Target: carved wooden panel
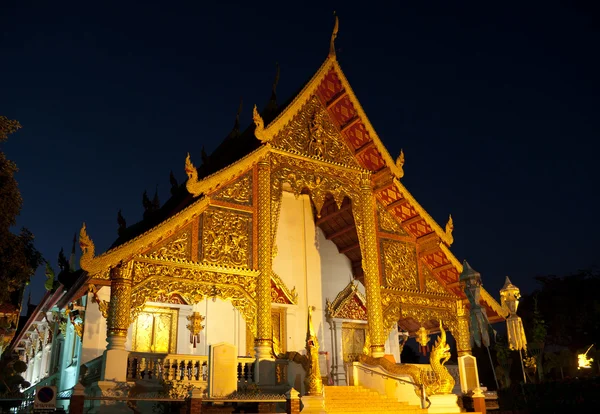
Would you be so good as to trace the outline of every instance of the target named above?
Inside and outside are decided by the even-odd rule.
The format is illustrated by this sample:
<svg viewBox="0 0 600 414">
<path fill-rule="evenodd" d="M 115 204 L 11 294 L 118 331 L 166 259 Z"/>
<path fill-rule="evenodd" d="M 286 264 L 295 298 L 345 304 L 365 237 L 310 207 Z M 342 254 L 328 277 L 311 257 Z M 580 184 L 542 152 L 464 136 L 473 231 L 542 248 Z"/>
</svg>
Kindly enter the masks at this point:
<svg viewBox="0 0 600 414">
<path fill-rule="evenodd" d="M 380 245 L 383 274 L 383 278 L 387 286 L 404 289 L 413 290 L 418 290 L 419 286 L 418 280 L 416 256 L 416 249 L 414 245 L 405 242 L 386 240 L 381 240 Z"/>
<path fill-rule="evenodd" d="M 218 190 L 213 194 L 211 195 L 211 199 L 238 204 L 251 206 L 253 201 L 252 199 L 253 189 L 252 171 L 250 171 L 231 183 Z"/>
<path fill-rule="evenodd" d="M 252 214 L 239 211 L 213 207 L 204 212 L 201 217 L 199 236 L 200 240 L 199 247 L 199 261 L 218 265 L 248 268 L 252 267 Z"/>
</svg>

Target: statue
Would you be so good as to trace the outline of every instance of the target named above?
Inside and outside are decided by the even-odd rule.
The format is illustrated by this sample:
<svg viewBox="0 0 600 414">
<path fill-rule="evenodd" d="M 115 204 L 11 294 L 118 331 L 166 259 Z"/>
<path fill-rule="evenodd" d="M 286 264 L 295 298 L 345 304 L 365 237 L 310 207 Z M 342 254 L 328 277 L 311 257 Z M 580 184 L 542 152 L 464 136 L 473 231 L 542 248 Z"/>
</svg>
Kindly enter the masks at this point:
<svg viewBox="0 0 600 414">
<path fill-rule="evenodd" d="M 323 385 L 320 371 L 319 360 L 319 343 L 312 324 L 312 312 L 314 309 L 313 305 L 308 307 L 308 322 L 306 342 L 306 355 L 302 355 L 297 352 L 288 352 L 280 357 L 301 364 L 306 373 L 304 382 L 306 387 L 307 395 L 319 396 L 323 394 Z"/>
<path fill-rule="evenodd" d="M 309 154 L 317 157 L 322 158 L 325 154 L 325 145 L 324 141 L 325 133 L 323 125 L 323 112 L 320 110 L 316 110 L 313 114 L 312 118 L 309 125 L 309 133 L 310 137 L 309 150 Z"/>
</svg>

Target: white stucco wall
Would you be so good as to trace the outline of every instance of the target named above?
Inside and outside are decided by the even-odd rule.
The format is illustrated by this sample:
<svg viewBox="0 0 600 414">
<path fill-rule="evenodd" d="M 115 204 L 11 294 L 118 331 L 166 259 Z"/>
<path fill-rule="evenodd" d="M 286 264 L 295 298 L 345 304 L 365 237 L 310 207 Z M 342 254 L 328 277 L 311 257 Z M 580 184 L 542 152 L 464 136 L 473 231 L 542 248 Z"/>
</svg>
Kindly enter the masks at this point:
<svg viewBox="0 0 600 414">
<path fill-rule="evenodd" d="M 308 195 L 302 195 L 297 198 L 291 193 L 283 191 L 282 201 L 276 240 L 277 254 L 273 262 L 273 270 L 278 274 L 289 289 L 296 288 L 298 295 L 298 305 L 287 307 L 287 351 L 304 352 L 307 324 L 307 314 L 308 306 L 315 306 L 312 319 L 320 345 L 320 351 L 330 352 L 330 361 L 334 350 L 329 326 L 325 318 L 326 298 L 333 300 L 337 295 L 351 280 L 351 263 L 345 255 L 339 253 L 335 244 L 327 239 L 321 230 L 315 226 L 311 203 Z"/>
<path fill-rule="evenodd" d="M 82 344 L 81 358 L 80 363 L 85 363 L 103 354 L 107 344 L 106 339 L 107 327 L 106 320 L 102 315 L 97 304 L 91 300 L 87 300 L 86 304 L 85 313 L 84 330 Z M 110 286 L 103 286 L 97 292 L 99 299 L 110 302 Z"/>
</svg>

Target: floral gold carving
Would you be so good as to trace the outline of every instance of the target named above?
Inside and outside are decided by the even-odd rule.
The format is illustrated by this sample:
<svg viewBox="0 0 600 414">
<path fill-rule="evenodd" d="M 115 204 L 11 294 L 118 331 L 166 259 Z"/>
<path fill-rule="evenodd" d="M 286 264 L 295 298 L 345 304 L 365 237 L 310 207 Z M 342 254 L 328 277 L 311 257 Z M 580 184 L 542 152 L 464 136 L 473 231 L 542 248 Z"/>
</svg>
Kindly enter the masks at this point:
<svg viewBox="0 0 600 414">
<path fill-rule="evenodd" d="M 276 303 L 297 304 L 298 296 L 295 287 L 290 291 L 285 284 L 278 275 L 274 272 L 271 273 L 273 286 L 271 290 L 271 302 Z"/>
<path fill-rule="evenodd" d="M 115 267 L 111 269 L 111 288 L 107 322 L 107 336 L 126 336 L 131 320 L 131 294 L 133 275 L 133 262 L 120 263 Z"/>
<path fill-rule="evenodd" d="M 190 250 L 191 242 L 190 229 L 177 236 L 155 251 L 149 254 L 150 257 L 158 258 L 163 259 L 190 259 Z"/>
<path fill-rule="evenodd" d="M 401 288 L 414 290 L 418 289 L 418 282 L 416 258 L 416 252 L 414 246 L 403 242 L 382 240 L 381 244 L 383 254 L 384 272 L 386 284 L 391 287 Z"/>
<path fill-rule="evenodd" d="M 396 219 L 378 202 L 377 205 L 377 211 L 380 229 L 386 232 L 404 236 L 408 236 L 408 234 L 402 227 Z"/>
<path fill-rule="evenodd" d="M 271 143 L 273 147 L 296 153 L 304 154 L 321 159 L 357 167 L 358 164 L 353 154 L 345 143 L 337 129 L 330 119 L 326 109 L 322 106 L 317 97 L 313 95 L 296 115 L 290 121 L 273 139 Z"/>
<path fill-rule="evenodd" d="M 449 294 L 444 287 L 435 277 L 431 272 L 426 266 L 422 266 L 421 268 L 423 272 L 425 279 L 425 283 L 426 291 L 431 293 Z"/>
<path fill-rule="evenodd" d="M 273 248 L 274 245 L 271 230 L 271 218 L 272 214 L 271 197 L 271 168 L 269 159 L 265 159 L 260 161 L 257 166 L 257 183 L 258 189 L 257 212 L 258 227 L 257 244 L 257 258 L 258 270 L 260 271 L 257 282 L 257 311 L 255 331 L 255 344 L 257 351 L 257 357 L 268 357 L 272 352 L 272 334 L 271 305 L 271 292 Z"/>
<path fill-rule="evenodd" d="M 241 313 L 250 329 L 255 333 L 256 303 L 251 294 L 246 291 L 239 285 L 218 285 L 202 280 L 179 279 L 162 277 L 151 278 L 133 289 L 131 297 L 131 311 L 133 318 L 142 310 L 146 302 L 151 301 L 155 301 L 161 295 L 168 293 L 178 293 L 187 303 L 197 303 L 208 297 L 210 297 L 216 293 L 218 297 L 224 300 L 230 300 L 233 306 Z"/>
<path fill-rule="evenodd" d="M 201 261 L 228 266 L 250 267 L 251 263 L 251 215 L 222 209 L 209 209 L 202 215 L 202 228 Z"/>
<path fill-rule="evenodd" d="M 234 182 L 228 185 L 211 196 L 212 199 L 232 202 L 247 205 L 252 205 L 252 173 L 247 173 L 247 174 Z"/>
<path fill-rule="evenodd" d="M 329 318 L 341 318 L 359 320 L 367 320 L 366 303 L 366 299 L 363 294 L 359 291 L 355 282 L 351 282 L 337 295 L 333 302 L 326 300 L 327 316 Z"/>
</svg>

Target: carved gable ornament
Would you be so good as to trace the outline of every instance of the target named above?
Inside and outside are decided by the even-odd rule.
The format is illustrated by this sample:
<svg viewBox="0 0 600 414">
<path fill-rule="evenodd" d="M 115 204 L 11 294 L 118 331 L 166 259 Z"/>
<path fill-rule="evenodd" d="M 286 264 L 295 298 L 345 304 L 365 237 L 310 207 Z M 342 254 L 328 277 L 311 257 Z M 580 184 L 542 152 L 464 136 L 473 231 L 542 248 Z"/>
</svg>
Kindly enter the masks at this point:
<svg viewBox="0 0 600 414">
<path fill-rule="evenodd" d="M 169 237 L 150 252 L 143 255 L 144 256 L 158 259 L 169 260 L 190 260 L 191 256 L 191 226 L 190 226 Z"/>
<path fill-rule="evenodd" d="M 367 321 L 366 299 L 362 293 L 358 289 L 357 284 L 353 281 L 344 288 L 336 297 L 333 302 L 326 301 L 326 310 L 328 318 L 338 318 Z"/>
<path fill-rule="evenodd" d="M 274 138 L 271 144 L 275 147 L 291 152 L 303 154 L 316 158 L 355 167 L 360 167 L 351 151 L 343 140 L 324 107 L 316 96 L 312 96 L 302 108 L 292 119 Z"/>
<path fill-rule="evenodd" d="M 213 199 L 237 204 L 248 205 L 252 205 L 252 171 L 250 171 L 236 180 L 220 189 L 210 196 Z"/>
</svg>

